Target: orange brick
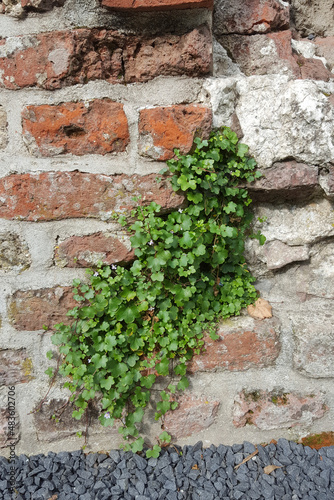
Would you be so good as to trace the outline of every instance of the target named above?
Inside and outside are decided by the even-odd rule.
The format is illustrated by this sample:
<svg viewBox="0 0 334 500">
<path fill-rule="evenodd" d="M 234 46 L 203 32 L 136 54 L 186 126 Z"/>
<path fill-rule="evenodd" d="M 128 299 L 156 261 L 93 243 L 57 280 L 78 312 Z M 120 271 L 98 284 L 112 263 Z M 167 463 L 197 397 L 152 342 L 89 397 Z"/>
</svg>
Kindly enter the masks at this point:
<svg viewBox="0 0 334 500">
<path fill-rule="evenodd" d="M 175 106 L 146 109 L 141 110 L 140 114 L 139 129 L 140 136 L 139 143 L 140 154 L 146 156 L 159 160 L 166 160 L 174 157 L 174 148 L 179 149 L 182 154 L 188 153 L 192 146 L 195 135 L 207 138 L 210 132 L 212 124 L 212 110 L 204 106 L 196 105 L 175 105 Z"/>
</svg>

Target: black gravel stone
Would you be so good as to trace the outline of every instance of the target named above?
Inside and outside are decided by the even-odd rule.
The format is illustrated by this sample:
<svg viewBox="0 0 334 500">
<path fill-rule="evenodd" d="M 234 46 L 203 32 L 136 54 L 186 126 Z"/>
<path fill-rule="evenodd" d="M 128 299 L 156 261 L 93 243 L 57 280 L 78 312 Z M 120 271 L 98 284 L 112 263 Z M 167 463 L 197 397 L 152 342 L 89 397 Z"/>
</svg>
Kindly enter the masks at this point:
<svg viewBox="0 0 334 500">
<path fill-rule="evenodd" d="M 22 455 L 16 460 L 17 473 L 16 480 L 16 500 L 48 500 L 53 494 L 57 493 L 57 500 L 160 500 L 233 499 L 242 500 L 334 500 L 334 447 L 324 448 L 318 451 L 280 438 L 276 445 L 258 446 L 258 454 L 235 470 L 235 466 L 256 450 L 254 445 L 248 442 L 231 446 L 218 445 L 205 449 L 200 441 L 193 446 L 184 446 L 182 455 L 173 448 L 164 449 L 160 457 L 147 459 L 143 455 L 114 450 L 107 454 L 92 453 L 85 456 L 81 450 L 71 453 L 65 452 L 29 457 Z M 8 478 L 10 464 L 4 457 L 0 457 L 0 500 L 12 500 Z M 264 474 L 263 469 L 269 463 L 281 467 L 270 474 Z"/>
</svg>

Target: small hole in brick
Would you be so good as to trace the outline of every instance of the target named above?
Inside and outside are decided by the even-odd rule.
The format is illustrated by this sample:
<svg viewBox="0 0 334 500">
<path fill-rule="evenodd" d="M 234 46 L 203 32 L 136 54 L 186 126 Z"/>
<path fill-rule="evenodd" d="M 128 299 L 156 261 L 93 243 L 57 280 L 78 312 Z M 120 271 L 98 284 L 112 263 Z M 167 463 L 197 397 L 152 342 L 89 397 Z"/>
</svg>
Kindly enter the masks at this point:
<svg viewBox="0 0 334 500">
<path fill-rule="evenodd" d="M 64 125 L 63 130 L 66 136 L 71 137 L 75 137 L 85 135 L 85 130 L 81 127 L 74 125 L 68 125 L 70 126 L 65 126 Z"/>
</svg>

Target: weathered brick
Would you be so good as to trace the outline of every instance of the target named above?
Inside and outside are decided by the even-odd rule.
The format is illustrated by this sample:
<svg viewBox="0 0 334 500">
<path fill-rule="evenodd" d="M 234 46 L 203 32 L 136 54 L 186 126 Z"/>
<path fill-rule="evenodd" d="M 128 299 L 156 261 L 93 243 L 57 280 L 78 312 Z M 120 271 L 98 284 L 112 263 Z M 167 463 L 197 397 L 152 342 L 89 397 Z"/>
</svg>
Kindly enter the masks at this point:
<svg viewBox="0 0 334 500">
<path fill-rule="evenodd" d="M 7 115 L 3 108 L 0 105 L 0 149 L 2 149 L 6 147 L 8 141 L 7 128 Z"/>
<path fill-rule="evenodd" d="M 266 201 L 287 200 L 306 199 L 314 193 L 319 185 L 318 178 L 318 166 L 309 165 L 294 161 L 287 161 L 285 162 L 276 162 L 269 168 L 264 171 L 264 176 L 248 186 L 247 186 L 252 195 L 252 199 L 256 201 Z"/>
<path fill-rule="evenodd" d="M 91 80 L 105 80 L 111 83 L 145 82 L 159 76 L 175 76 L 179 75 L 202 76 L 210 73 L 212 56 L 210 28 L 204 25 L 183 34 L 161 34 L 153 36 L 125 34 L 119 31 L 103 29 L 74 29 L 70 31 L 61 31 L 16 37 L 0 40 L 0 86 L 13 89 L 35 86 L 51 90 L 70 85 L 84 84 Z"/>
<path fill-rule="evenodd" d="M 21 272 L 30 267 L 31 259 L 28 247 L 26 243 L 22 241 L 18 235 L 10 232 L 6 232 L 4 233 L 0 233 L 0 270 L 12 270 L 16 271 Z"/>
<path fill-rule="evenodd" d="M 99 412 L 98 408 L 94 404 L 89 406 L 87 410 L 87 419 L 85 417 L 78 421 L 72 417 L 72 413 L 76 408 L 73 404 L 64 399 L 58 399 L 54 398 L 47 401 L 33 415 L 34 424 L 39 441 L 52 442 L 57 440 L 64 439 L 70 436 L 75 436 L 78 430 L 85 434 L 87 422 L 89 422 L 90 430 L 94 424 L 100 425 L 98 420 Z M 112 429 L 110 433 L 117 433 L 117 430 Z"/>
<path fill-rule="evenodd" d="M 8 311 L 9 318 L 13 326 L 18 330 L 34 331 L 43 329 L 44 325 L 51 328 L 56 324 L 62 322 L 68 323 L 69 319 L 65 314 L 71 309 L 79 304 L 73 298 L 72 289 L 69 287 L 56 287 L 54 288 L 48 288 L 15 292 L 9 304 Z"/>
<path fill-rule="evenodd" d="M 334 432 L 330 431 L 331 432 L 322 432 L 318 434 L 310 434 L 301 439 L 301 443 L 305 446 L 308 446 L 315 449 L 319 449 L 323 447 L 334 446 Z"/>
<path fill-rule="evenodd" d="M 152 201 L 159 203 L 166 211 L 180 206 L 184 200 L 183 196 L 174 192 L 167 179 L 157 184 L 155 174 L 142 176 L 138 175 L 118 175 L 110 176 L 75 171 L 71 172 L 45 172 L 29 174 L 14 174 L 0 179 L 0 218 L 36 221 L 59 220 L 69 218 L 99 218 L 105 220 L 111 219 L 115 213 L 126 212 L 138 205 L 132 198 L 140 195 L 142 204 L 148 204 Z"/>
<path fill-rule="evenodd" d="M 215 7 L 214 25 L 214 29 L 217 34 L 226 34 L 230 33 L 239 34 L 244 34 L 265 33 L 272 30 L 281 30 L 289 27 L 290 11 L 289 5 L 278 0 L 218 0 Z"/>
<path fill-rule="evenodd" d="M 253 368 L 262 368 L 272 364 L 280 353 L 279 332 L 279 325 L 278 320 L 274 318 L 263 320 L 258 320 L 248 317 L 243 317 L 224 321 L 219 327 L 217 333 L 219 339 L 215 341 L 208 336 L 205 337 L 204 354 L 196 355 L 188 365 L 188 372 L 225 370 L 236 371 L 241 371 Z"/>
<path fill-rule="evenodd" d="M 297 62 L 300 68 L 300 78 L 305 79 L 310 79 L 317 80 L 328 81 L 334 78 L 334 74 L 326 68 L 321 60 L 313 58 L 307 58 L 300 56 L 296 56 Z"/>
<path fill-rule="evenodd" d="M 201 431 L 211 426 L 215 421 L 218 411 L 220 403 L 217 401 L 208 400 L 202 397 L 197 397 L 193 395 L 182 395 L 179 399 L 179 405 L 176 410 L 167 412 L 165 415 L 164 424 L 164 429 L 168 432 L 175 438 L 179 439 Z"/>
<path fill-rule="evenodd" d="M 322 394 L 301 394 L 294 392 L 287 392 L 282 389 L 274 389 L 273 391 L 257 390 L 251 391 L 243 390 L 235 397 L 233 411 L 233 423 L 235 427 L 243 427 L 246 425 L 253 425 L 262 430 L 300 426 L 312 424 L 314 420 L 323 417 L 328 409 Z"/>
<path fill-rule="evenodd" d="M 330 70 L 333 71 L 334 67 L 334 36 L 329 36 L 324 38 L 318 37 L 314 40 L 314 41 L 316 45 L 316 55 L 320 57 L 324 57 L 326 60 Z"/>
<path fill-rule="evenodd" d="M 139 146 L 140 154 L 146 156 L 159 160 L 166 160 L 174 157 L 174 149 L 180 149 L 181 154 L 187 154 L 192 146 L 195 134 L 207 139 L 212 126 L 212 111 L 208 107 L 197 105 L 175 105 L 175 106 L 144 109 L 140 111 L 139 128 L 140 137 L 139 140 Z"/>
<path fill-rule="evenodd" d="M 286 31 L 264 34 L 256 34 L 252 36 L 233 34 L 220 36 L 219 41 L 232 57 L 233 61 L 237 63 L 242 71 L 248 76 L 252 75 L 279 74 L 289 74 L 296 78 L 300 77 L 300 69 L 292 53 L 291 42 L 291 31 L 287 30 Z"/>
<path fill-rule="evenodd" d="M 212 70 L 212 44 L 211 33 L 207 25 L 202 25 L 183 35 L 178 35 L 174 34 L 144 39 L 140 39 L 136 38 L 127 44 L 124 54 L 125 81 L 130 83 L 137 82 L 145 82 L 159 76 L 176 76 L 185 75 L 191 77 L 208 75 Z"/>
<path fill-rule="evenodd" d="M 26 349 L 21 349 L 17 350 L 13 349 L 2 349 L 0 352 L 0 385 L 10 386 L 28 382 L 33 379 L 33 367 L 31 359 L 27 356 Z"/>
<path fill-rule="evenodd" d="M 295 349 L 293 357 L 294 364 L 294 368 L 307 376 L 314 378 L 321 378 L 334 377 L 334 344 L 333 340 L 334 334 L 334 316 L 331 310 L 327 310 L 326 315 L 322 314 L 320 320 L 318 314 L 314 319 L 307 316 L 305 318 L 294 315 L 293 322 L 293 329 L 295 341 Z"/>
<path fill-rule="evenodd" d="M 127 262 L 134 259 L 134 251 L 128 249 L 124 242 L 119 238 L 111 234 L 98 232 L 94 234 L 83 236 L 73 236 L 59 243 L 55 252 L 55 262 L 58 266 L 65 267 L 90 267 L 95 265 L 100 261 L 107 265 Z"/>
<path fill-rule="evenodd" d="M 72 102 L 56 105 L 27 106 L 22 113 L 23 138 L 30 152 L 37 156 L 52 156 L 68 153 L 77 155 L 94 154 L 104 154 L 124 151 L 129 141 L 129 135 L 127 119 L 123 109 L 123 105 L 108 99 L 98 99 L 88 102 Z"/>
<path fill-rule="evenodd" d="M 146 11 L 160 11 L 178 9 L 205 8 L 213 9 L 213 0 L 102 0 L 102 5 L 106 7 L 110 8 L 114 10 L 123 10 Z"/>
<path fill-rule="evenodd" d="M 292 36 L 290 30 L 277 32 L 272 32 L 265 34 L 256 34 L 252 36 L 233 34 L 219 36 L 219 41 L 227 51 L 234 62 L 238 64 L 243 73 L 248 76 L 254 75 L 277 74 L 287 74 L 295 78 L 322 80 L 327 81 L 334 76 L 324 65 L 319 59 L 307 58 L 293 53 L 291 43 Z"/>
<path fill-rule="evenodd" d="M 13 430 L 12 426 L 9 430 L 8 425 L 9 420 L 8 417 L 10 417 L 9 411 L 7 407 L 2 407 L 0 410 L 0 448 L 4 448 L 17 443 L 20 437 L 20 425 L 19 416 L 16 411 L 15 418 L 15 426 Z"/>
</svg>

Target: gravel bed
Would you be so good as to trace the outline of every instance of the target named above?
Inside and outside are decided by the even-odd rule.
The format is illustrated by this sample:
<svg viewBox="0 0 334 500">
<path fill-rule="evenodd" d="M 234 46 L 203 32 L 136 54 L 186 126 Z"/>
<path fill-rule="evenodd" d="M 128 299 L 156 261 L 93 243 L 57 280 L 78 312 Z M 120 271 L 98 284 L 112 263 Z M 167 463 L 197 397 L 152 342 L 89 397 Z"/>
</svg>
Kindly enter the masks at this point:
<svg viewBox="0 0 334 500">
<path fill-rule="evenodd" d="M 108 454 L 92 453 L 86 455 L 82 451 L 41 454 L 29 457 L 22 455 L 16 459 L 17 476 L 16 481 L 16 493 L 9 493 L 9 463 L 4 457 L 0 457 L 0 498 L 4 500 L 20 499 L 25 500 L 114 500 L 122 499 L 153 500 L 177 500 L 181 499 L 198 500 L 232 499 L 241 500 L 256 500 L 261 499 L 276 500 L 334 500 L 334 446 L 323 448 L 318 451 L 284 439 L 279 439 L 277 443 L 264 446 L 257 445 L 258 452 L 237 468 L 234 467 L 256 451 L 255 445 L 247 442 L 230 446 L 219 445 L 204 449 L 201 442 L 191 446 L 165 448 L 159 458 L 144 458 L 136 453 L 113 450 Z M 266 473 L 270 464 L 278 467 L 270 473 Z"/>
</svg>

